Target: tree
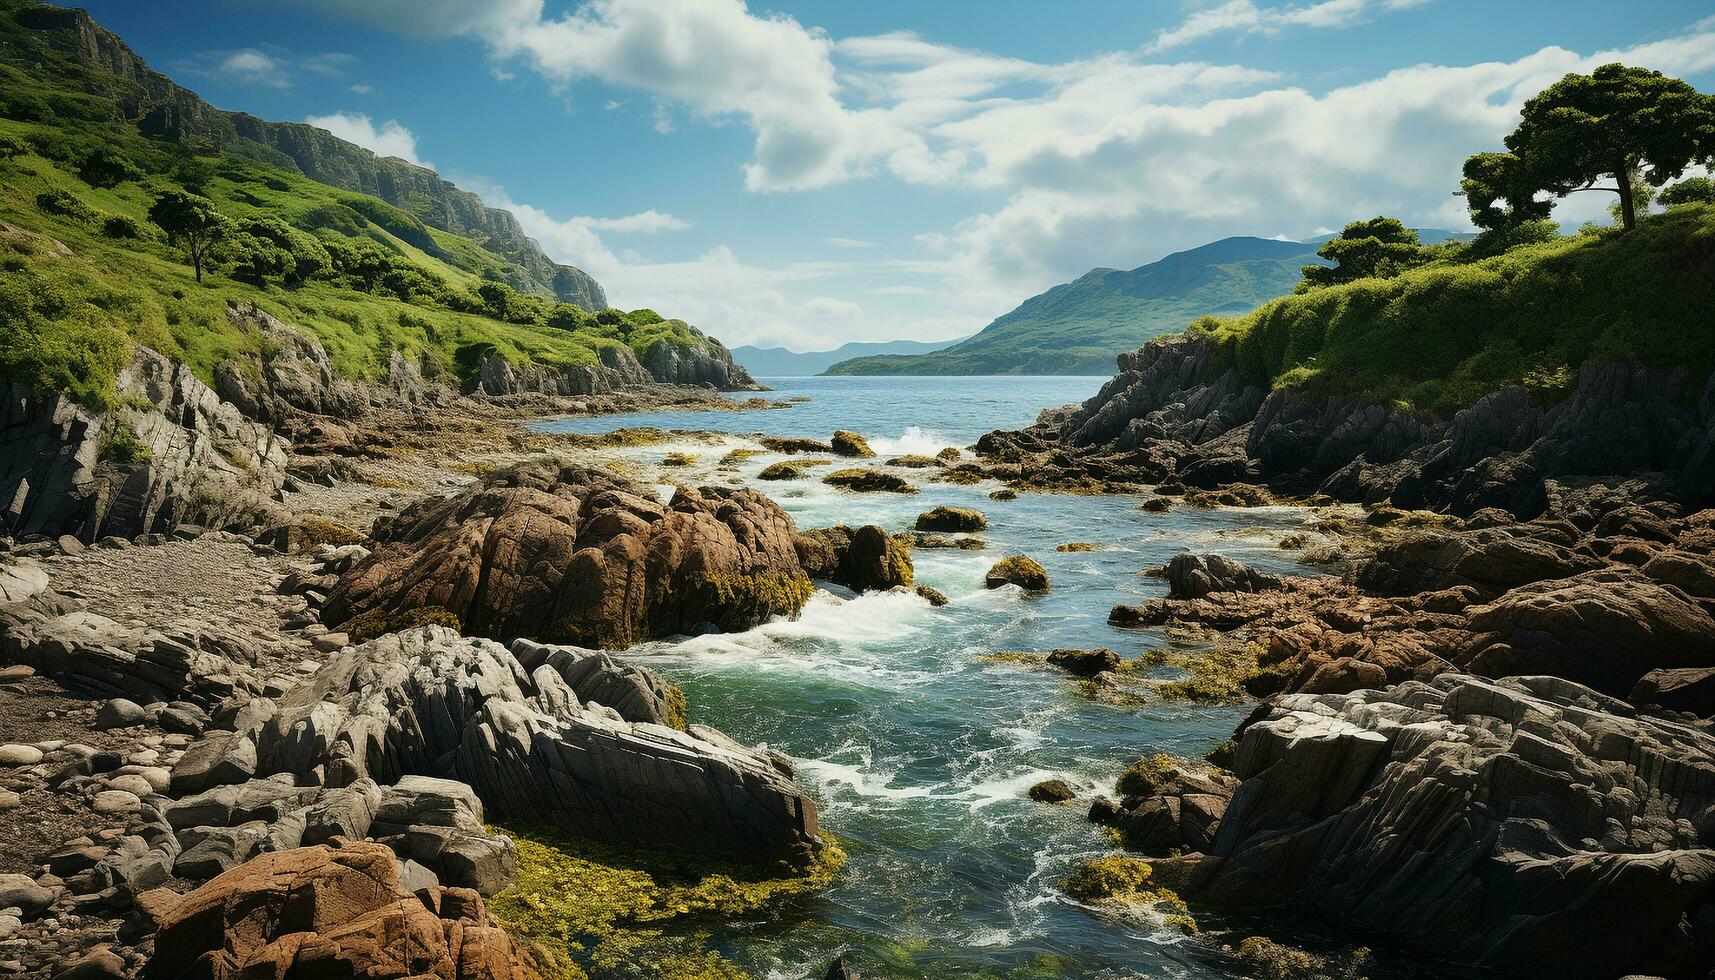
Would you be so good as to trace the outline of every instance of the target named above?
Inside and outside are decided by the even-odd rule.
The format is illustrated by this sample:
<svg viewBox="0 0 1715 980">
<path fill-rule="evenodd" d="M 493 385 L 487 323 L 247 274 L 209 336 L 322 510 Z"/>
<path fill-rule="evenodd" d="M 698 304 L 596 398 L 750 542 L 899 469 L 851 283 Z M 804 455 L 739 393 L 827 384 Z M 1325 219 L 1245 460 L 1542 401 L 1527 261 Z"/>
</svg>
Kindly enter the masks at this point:
<svg viewBox="0 0 1715 980">
<path fill-rule="evenodd" d="M 110 146 L 103 146 L 97 148 L 84 157 L 78 168 L 78 177 L 91 186 L 99 188 L 111 188 L 123 182 L 138 179 L 143 173 L 125 154 Z"/>
<path fill-rule="evenodd" d="M 148 215 L 150 220 L 165 232 L 169 245 L 183 247 L 192 263 L 197 282 L 202 282 L 203 270 L 211 249 L 226 236 L 230 224 L 208 199 L 181 191 L 169 190 L 157 195 Z"/>
<path fill-rule="evenodd" d="M 1647 214 L 1650 207 L 1658 195 L 1657 189 L 1644 180 L 1639 172 L 1635 171 L 1629 175 L 1630 193 L 1635 212 L 1640 215 Z M 1609 208 L 1614 224 L 1618 225 L 1624 222 L 1623 208 L 1617 200 Z"/>
<path fill-rule="evenodd" d="M 1705 177 L 1693 177 L 1667 187 L 1661 191 L 1657 199 L 1662 206 L 1669 207 L 1694 203 L 1715 204 L 1715 180 Z"/>
<path fill-rule="evenodd" d="M 1503 233 L 1522 225 L 1546 219 L 1552 211 L 1553 202 L 1536 200 L 1536 189 L 1525 172 L 1523 161 L 1514 153 L 1476 153 L 1464 163 L 1461 192 L 1466 198 L 1473 223 L 1486 232 Z"/>
<path fill-rule="evenodd" d="M 1308 265 L 1302 268 L 1304 279 L 1299 290 L 1348 282 L 1367 277 L 1392 277 L 1422 261 L 1420 240 L 1417 232 L 1404 226 L 1398 219 L 1380 216 L 1348 224 L 1338 236 L 1325 243 L 1316 254 L 1336 264 L 1331 267 Z"/>
<path fill-rule="evenodd" d="M 1609 63 L 1587 75 L 1569 74 L 1524 104 L 1520 126 L 1504 140 L 1509 151 L 1518 158 L 1520 171 L 1513 176 L 1531 189 L 1562 197 L 1574 192 L 1594 190 L 1618 193 L 1622 225 L 1628 229 L 1635 227 L 1637 208 L 1629 176 L 1636 170 L 1654 188 L 1680 177 L 1690 165 L 1715 155 L 1715 101 L 1684 82 L 1651 70 Z M 1596 187 L 1603 180 L 1614 180 L 1614 187 Z"/>
</svg>

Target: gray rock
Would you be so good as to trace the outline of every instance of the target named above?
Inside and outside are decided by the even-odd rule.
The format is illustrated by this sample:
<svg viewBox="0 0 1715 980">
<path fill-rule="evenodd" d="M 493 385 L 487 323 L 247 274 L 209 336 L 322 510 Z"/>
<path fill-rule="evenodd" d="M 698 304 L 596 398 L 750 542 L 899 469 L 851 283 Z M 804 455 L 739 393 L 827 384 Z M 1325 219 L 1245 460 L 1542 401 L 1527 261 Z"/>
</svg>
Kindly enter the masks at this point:
<svg viewBox="0 0 1715 980">
<path fill-rule="evenodd" d="M 98 727 L 108 729 L 128 727 L 142 723 L 146 715 L 144 709 L 134 702 L 121 698 L 115 698 L 103 702 L 97 709 L 96 720 Z"/>
<path fill-rule="evenodd" d="M 0 745 L 0 766 L 11 767 L 30 766 L 41 762 L 44 754 L 38 749 L 32 746 L 19 744 Z"/>
<path fill-rule="evenodd" d="M 1173 557 L 1167 564 L 1165 575 L 1169 583 L 1169 598 L 1188 599 L 1201 598 L 1214 592 L 1255 592 L 1278 588 L 1282 585 L 1280 577 L 1257 572 L 1238 562 L 1220 555 L 1203 555 L 1181 554 Z"/>
<path fill-rule="evenodd" d="M 379 832 L 396 833 L 421 825 L 453 828 L 473 832 L 480 832 L 484 826 L 482 803 L 470 785 L 457 781 L 419 775 L 402 776 L 394 785 L 381 789 L 373 820 Z"/>
<path fill-rule="evenodd" d="M 27 915 L 33 915 L 47 909 L 54 902 L 55 895 L 53 891 L 40 885 L 28 876 L 20 874 L 0 874 L 0 907 L 7 908 L 17 907 Z"/>
<path fill-rule="evenodd" d="M 214 732 L 192 744 L 171 768 L 171 784 L 174 792 L 180 795 L 198 793 L 212 786 L 246 782 L 256 771 L 257 762 L 256 747 L 247 736 L 231 732 Z"/>
<path fill-rule="evenodd" d="M 337 836 L 352 840 L 362 839 L 368 834 L 382 797 L 381 791 L 371 779 L 360 779 L 349 786 L 323 791 L 315 802 L 304 813 L 305 825 L 300 837 L 301 845 L 307 846 L 326 842 Z"/>
<path fill-rule="evenodd" d="M 234 827 L 213 827 L 201 828 L 194 845 L 186 848 L 178 857 L 174 865 L 174 875 L 193 881 L 205 881 L 236 867 L 253 855 L 267 834 L 266 825 L 259 820 Z"/>
</svg>

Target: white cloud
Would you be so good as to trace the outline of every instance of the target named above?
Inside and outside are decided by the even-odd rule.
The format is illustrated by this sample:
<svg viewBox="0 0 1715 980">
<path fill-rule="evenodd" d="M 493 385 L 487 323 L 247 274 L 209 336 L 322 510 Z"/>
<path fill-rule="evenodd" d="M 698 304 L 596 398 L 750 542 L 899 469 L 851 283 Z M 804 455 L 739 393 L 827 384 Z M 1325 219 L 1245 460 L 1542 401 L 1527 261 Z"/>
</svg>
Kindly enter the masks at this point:
<svg viewBox="0 0 1715 980">
<path fill-rule="evenodd" d="M 1252 0 L 1230 0 L 1217 6 L 1195 11 L 1178 25 L 1161 30 L 1145 50 L 1158 53 L 1221 34 L 1250 35 L 1273 35 L 1292 27 L 1334 29 L 1350 27 L 1368 20 L 1378 8 L 1385 11 L 1408 9 L 1425 5 L 1432 0 L 1327 0 L 1301 5 L 1259 6 Z"/>
<path fill-rule="evenodd" d="M 852 302 L 829 296 L 815 296 L 800 305 L 804 312 L 816 315 L 845 318 L 861 315 L 863 311 L 861 306 Z"/>
<path fill-rule="evenodd" d="M 381 156 L 396 157 L 414 165 L 432 168 L 432 164 L 420 158 L 417 152 L 417 138 L 411 131 L 397 121 L 389 120 L 377 126 L 367 114 L 342 111 L 322 116 L 310 116 L 304 121 L 310 125 L 324 129 L 338 137 L 366 148 Z"/>
<path fill-rule="evenodd" d="M 576 218 L 571 220 L 582 222 L 593 228 L 620 233 L 643 234 L 685 230 L 692 227 L 691 223 L 667 213 L 651 209 L 619 218 Z"/>
<path fill-rule="evenodd" d="M 366 83 L 357 83 L 350 86 L 349 89 L 352 93 L 362 96 L 367 96 L 375 93 L 375 89 L 370 85 Z"/>
<path fill-rule="evenodd" d="M 210 69 L 208 73 L 243 83 L 283 88 L 289 86 L 290 82 L 285 65 L 277 58 L 254 48 L 246 48 L 227 53 Z"/>
<path fill-rule="evenodd" d="M 829 245 L 842 248 L 869 248 L 874 247 L 874 242 L 860 239 L 836 236 L 824 238 L 823 242 Z"/>
</svg>

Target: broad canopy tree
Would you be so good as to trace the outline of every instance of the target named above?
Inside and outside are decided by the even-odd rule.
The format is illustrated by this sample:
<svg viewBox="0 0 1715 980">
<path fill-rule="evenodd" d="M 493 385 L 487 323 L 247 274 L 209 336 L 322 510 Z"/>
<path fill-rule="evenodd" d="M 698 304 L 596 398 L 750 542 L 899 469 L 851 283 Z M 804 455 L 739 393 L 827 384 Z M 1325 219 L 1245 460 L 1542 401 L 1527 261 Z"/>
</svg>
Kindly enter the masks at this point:
<svg viewBox="0 0 1715 980">
<path fill-rule="evenodd" d="M 1580 191 L 1600 190 L 1618 194 L 1620 220 L 1626 229 L 1635 228 L 1637 209 L 1631 176 L 1636 172 L 1650 187 L 1659 187 L 1683 175 L 1688 166 L 1715 158 L 1715 100 L 1684 82 L 1647 69 L 1608 64 L 1587 75 L 1569 74 L 1524 104 L 1520 126 L 1504 141 L 1509 152 L 1477 154 L 1466 161 L 1463 186 L 1475 224 L 1487 230 L 1501 230 L 1546 216 L 1553 204 L 1535 199 L 1542 192 L 1558 198 Z M 1612 187 L 1596 186 L 1611 179 Z"/>
<path fill-rule="evenodd" d="M 231 224 L 207 198 L 177 190 L 169 190 L 158 194 L 148 213 L 148 218 L 165 232 L 169 244 L 184 248 L 193 266 L 197 282 L 201 282 L 204 269 L 211 251 L 228 234 Z"/>
<path fill-rule="evenodd" d="M 1330 267 L 1310 264 L 1302 268 L 1303 278 L 1299 290 L 1348 282 L 1367 277 L 1391 277 L 1423 261 L 1419 234 L 1394 218 L 1379 216 L 1346 225 L 1340 234 L 1323 245 L 1316 254 L 1336 264 Z"/>
</svg>

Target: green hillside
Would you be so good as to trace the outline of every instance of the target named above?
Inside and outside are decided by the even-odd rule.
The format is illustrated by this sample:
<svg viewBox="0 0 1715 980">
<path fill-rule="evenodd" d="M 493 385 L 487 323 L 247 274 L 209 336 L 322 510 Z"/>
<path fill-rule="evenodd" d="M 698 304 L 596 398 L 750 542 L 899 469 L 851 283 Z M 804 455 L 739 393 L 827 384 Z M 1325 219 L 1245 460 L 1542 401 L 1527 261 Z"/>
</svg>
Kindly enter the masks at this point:
<svg viewBox="0 0 1715 980">
<path fill-rule="evenodd" d="M 1635 231 L 1590 227 L 1579 234 L 1516 247 L 1497 256 L 1476 259 L 1480 249 L 1453 247 L 1429 264 L 1388 279 L 1371 278 L 1285 297 L 1238 318 L 1201 320 L 1191 328 L 1223 343 L 1243 374 L 1258 386 L 1291 385 L 1433 411 L 1445 417 L 1499 388 L 1521 384 L 1552 402 L 1566 393 L 1583 361 L 1634 358 L 1648 366 L 1684 369 L 1689 382 L 1684 398 L 1698 398 L 1701 381 L 1715 372 L 1715 205 L 1683 204 L 1660 214 L 1640 217 Z"/>
<path fill-rule="evenodd" d="M 1058 374 L 1109 374 L 1118 353 L 1134 349 L 1153 337 L 1180 329 L 1200 316 L 1242 313 L 1291 291 L 1301 277 L 1301 266 L 1318 261 L 1315 244 L 1237 237 L 1191 249 L 1129 271 L 1099 269 L 1033 297 L 965 341 L 941 351 L 923 355 L 864 357 L 836 363 L 824 373 L 879 375 Z"/>
<path fill-rule="evenodd" d="M 339 371 L 357 380 L 383 376 L 391 349 L 419 359 L 428 373 L 469 375 L 491 348 L 520 364 L 588 365 L 602 346 L 630 345 L 640 354 L 654 343 L 693 344 L 698 338 L 688 326 L 647 311 L 590 313 L 541 289 L 533 296 L 507 284 L 531 277 L 486 235 L 475 238 L 441 229 L 376 197 L 314 181 L 289 161 L 241 138 L 221 145 L 181 130 L 144 135 L 156 113 L 135 81 L 77 55 L 78 32 L 90 30 L 85 17 L 19 0 L 0 0 L 0 378 L 22 380 L 99 405 L 112 395 L 112 378 L 138 342 L 188 364 L 205 380 L 225 357 L 265 355 L 262 338 L 234 327 L 224 314 L 228 302 L 253 301 L 272 314 L 308 329 L 326 345 Z M 215 269 L 199 283 L 185 255 L 148 217 L 158 194 L 188 191 L 207 198 L 225 221 L 226 239 L 214 249 Z"/>
</svg>

